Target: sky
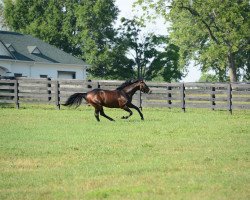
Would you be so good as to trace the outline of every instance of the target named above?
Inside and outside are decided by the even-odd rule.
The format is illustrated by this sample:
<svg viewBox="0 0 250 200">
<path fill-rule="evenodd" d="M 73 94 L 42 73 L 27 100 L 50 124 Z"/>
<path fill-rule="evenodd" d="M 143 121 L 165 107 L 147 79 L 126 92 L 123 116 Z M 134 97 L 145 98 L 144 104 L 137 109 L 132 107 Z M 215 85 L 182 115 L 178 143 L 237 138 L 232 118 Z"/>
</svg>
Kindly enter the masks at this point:
<svg viewBox="0 0 250 200">
<path fill-rule="evenodd" d="M 142 15 L 142 12 L 134 11 L 132 7 L 134 1 L 136 0 L 116 0 L 116 4 L 118 7 L 120 11 L 119 18 L 122 17 L 131 18 L 135 15 L 139 16 Z M 148 24 L 147 23 L 147 28 L 144 30 L 147 32 L 152 32 L 152 31 L 157 34 L 167 34 L 167 24 L 164 24 L 164 20 L 160 17 L 156 19 L 155 24 L 152 23 Z M 190 65 L 188 68 L 188 73 L 186 77 L 181 80 L 184 82 L 193 82 L 198 81 L 201 75 L 201 73 L 198 67 L 193 66 L 193 65 L 192 61 Z"/>
</svg>

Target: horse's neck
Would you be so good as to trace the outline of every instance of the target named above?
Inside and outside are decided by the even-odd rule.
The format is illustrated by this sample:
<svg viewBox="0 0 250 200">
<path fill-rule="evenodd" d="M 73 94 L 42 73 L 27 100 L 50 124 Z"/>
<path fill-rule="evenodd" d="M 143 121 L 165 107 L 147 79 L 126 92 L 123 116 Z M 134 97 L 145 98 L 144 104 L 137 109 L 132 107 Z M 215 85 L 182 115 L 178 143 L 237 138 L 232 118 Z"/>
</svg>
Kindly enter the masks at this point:
<svg viewBox="0 0 250 200">
<path fill-rule="evenodd" d="M 124 88 L 123 90 L 127 95 L 132 96 L 134 95 L 136 91 L 140 89 L 140 86 L 137 84 L 133 84 L 129 86 Z"/>
</svg>

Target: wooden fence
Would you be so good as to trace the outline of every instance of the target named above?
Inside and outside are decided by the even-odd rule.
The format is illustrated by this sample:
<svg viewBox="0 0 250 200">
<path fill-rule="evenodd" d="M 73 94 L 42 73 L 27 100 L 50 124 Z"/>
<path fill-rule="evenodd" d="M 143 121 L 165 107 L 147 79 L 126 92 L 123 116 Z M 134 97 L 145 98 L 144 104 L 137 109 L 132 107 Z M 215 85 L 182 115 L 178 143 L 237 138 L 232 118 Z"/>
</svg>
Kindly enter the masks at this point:
<svg viewBox="0 0 250 200">
<path fill-rule="evenodd" d="M 219 109 L 225 109 L 230 111 L 231 113 L 233 109 L 250 109 L 250 83 L 149 83 L 148 86 L 153 90 L 152 95 L 144 95 L 142 99 L 142 106 L 159 107 L 170 107 L 168 108 L 177 107 L 182 108 L 184 112 L 186 108 L 211 108 L 212 110 Z"/>
<path fill-rule="evenodd" d="M 184 111 L 188 108 L 202 108 L 221 109 L 225 109 L 231 112 L 234 109 L 250 109 L 250 83 L 161 83 L 148 82 L 147 84 L 153 92 L 150 94 L 140 94 L 140 92 L 136 93 L 133 99 L 133 103 L 140 107 L 164 107 L 171 108 L 176 107 L 180 108 Z M 0 80 L 0 103 L 14 103 L 17 109 L 23 103 L 39 103 L 54 104 L 58 110 L 61 106 L 71 94 L 79 92 L 86 92 L 95 88 L 110 89 L 114 89 L 123 83 L 122 81 L 95 81 L 65 80 L 35 79 L 20 78 L 15 80 Z"/>
</svg>

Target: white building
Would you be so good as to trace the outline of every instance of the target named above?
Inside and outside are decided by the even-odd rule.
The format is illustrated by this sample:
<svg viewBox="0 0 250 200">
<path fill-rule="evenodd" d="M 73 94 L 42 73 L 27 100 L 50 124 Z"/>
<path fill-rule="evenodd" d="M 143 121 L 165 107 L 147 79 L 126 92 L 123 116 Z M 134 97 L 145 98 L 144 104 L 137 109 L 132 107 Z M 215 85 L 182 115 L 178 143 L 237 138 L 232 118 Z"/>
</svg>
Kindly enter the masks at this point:
<svg viewBox="0 0 250 200">
<path fill-rule="evenodd" d="M 86 80 L 86 69 L 88 65 L 83 61 L 59 49 L 44 42 L 39 39 L 35 38 L 30 35 L 24 35 L 19 33 L 4 31 L 0 31 L 0 76 L 9 77 L 21 77 L 40 78 L 65 79 L 73 79 Z"/>
</svg>

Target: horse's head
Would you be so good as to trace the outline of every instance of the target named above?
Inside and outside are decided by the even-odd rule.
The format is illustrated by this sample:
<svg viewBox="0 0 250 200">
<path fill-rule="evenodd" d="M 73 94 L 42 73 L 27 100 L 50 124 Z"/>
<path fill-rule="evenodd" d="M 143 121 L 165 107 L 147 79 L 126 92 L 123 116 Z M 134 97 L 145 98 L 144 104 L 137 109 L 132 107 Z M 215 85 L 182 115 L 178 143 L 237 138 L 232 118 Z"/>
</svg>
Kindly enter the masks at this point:
<svg viewBox="0 0 250 200">
<path fill-rule="evenodd" d="M 144 93 L 151 93 L 150 89 L 149 88 L 143 80 L 140 80 L 139 82 L 140 86 L 140 90 Z"/>
</svg>

